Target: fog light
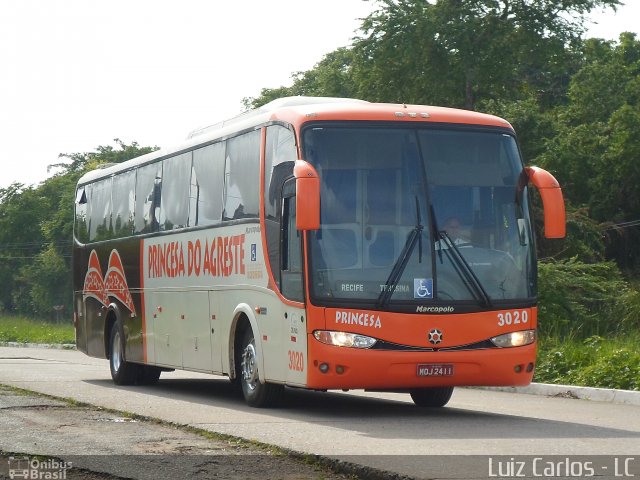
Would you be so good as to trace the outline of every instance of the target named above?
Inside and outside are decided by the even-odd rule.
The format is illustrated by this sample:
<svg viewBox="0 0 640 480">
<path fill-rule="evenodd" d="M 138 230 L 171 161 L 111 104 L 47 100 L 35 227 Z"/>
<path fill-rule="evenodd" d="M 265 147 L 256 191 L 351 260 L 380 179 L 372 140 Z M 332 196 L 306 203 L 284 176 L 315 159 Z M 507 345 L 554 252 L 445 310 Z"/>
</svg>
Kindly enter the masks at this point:
<svg viewBox="0 0 640 480">
<path fill-rule="evenodd" d="M 329 370 L 329 365 L 326 363 L 321 363 L 319 366 L 319 370 L 323 373 L 327 373 Z"/>
<path fill-rule="evenodd" d="M 512 332 L 494 337 L 490 339 L 492 343 L 498 347 L 503 348 L 516 347 L 528 345 L 534 342 L 536 338 L 536 330 L 526 330 L 524 331 Z"/>
<path fill-rule="evenodd" d="M 531 373 L 532 372 L 534 368 L 534 364 L 533 363 L 529 363 L 527 366 L 526 371 L 527 373 Z"/>
<path fill-rule="evenodd" d="M 335 368 L 337 374 L 343 374 L 344 372 L 344 367 L 340 365 L 336 366 L 336 370 Z"/>
<path fill-rule="evenodd" d="M 514 371 L 517 373 L 520 373 L 521 372 L 523 368 L 522 365 L 517 365 L 514 367 Z"/>
</svg>

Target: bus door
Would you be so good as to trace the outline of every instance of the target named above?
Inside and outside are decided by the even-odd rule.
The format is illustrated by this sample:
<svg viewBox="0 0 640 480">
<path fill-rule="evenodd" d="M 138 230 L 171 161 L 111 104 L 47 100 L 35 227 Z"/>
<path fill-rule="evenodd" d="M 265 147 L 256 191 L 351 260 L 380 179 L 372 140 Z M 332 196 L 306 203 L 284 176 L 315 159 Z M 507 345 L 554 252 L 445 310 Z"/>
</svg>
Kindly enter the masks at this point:
<svg viewBox="0 0 640 480">
<path fill-rule="evenodd" d="M 304 302 L 303 260 L 302 249 L 302 232 L 296 229 L 296 202 L 295 179 L 291 178 L 284 183 L 283 189 L 281 243 L 281 292 L 287 299 L 299 302 Z M 288 346 L 285 359 L 287 366 L 287 384 L 306 385 L 307 336 L 306 331 L 306 324 L 304 320 L 305 310 L 298 308 L 285 308 L 285 318 L 287 333 L 285 341 Z"/>
</svg>

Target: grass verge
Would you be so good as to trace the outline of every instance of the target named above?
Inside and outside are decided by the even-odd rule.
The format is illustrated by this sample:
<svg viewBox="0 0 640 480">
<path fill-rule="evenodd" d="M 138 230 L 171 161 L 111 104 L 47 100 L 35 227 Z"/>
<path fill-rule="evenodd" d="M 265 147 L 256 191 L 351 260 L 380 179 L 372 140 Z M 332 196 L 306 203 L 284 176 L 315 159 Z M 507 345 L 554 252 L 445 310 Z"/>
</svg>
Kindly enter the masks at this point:
<svg viewBox="0 0 640 480">
<path fill-rule="evenodd" d="M 44 322 L 23 317 L 17 316 L 0 315 L 0 342 L 36 343 L 51 344 L 70 344 L 75 343 L 75 334 L 73 325 L 67 323 L 61 324 Z"/>
<path fill-rule="evenodd" d="M 538 360 L 534 381 L 542 383 L 560 384 L 630 390 L 640 390 L 640 333 L 636 332 L 606 338 L 599 336 L 592 336 L 585 339 L 570 339 L 560 340 L 556 338 L 541 339 L 539 345 Z"/>
</svg>

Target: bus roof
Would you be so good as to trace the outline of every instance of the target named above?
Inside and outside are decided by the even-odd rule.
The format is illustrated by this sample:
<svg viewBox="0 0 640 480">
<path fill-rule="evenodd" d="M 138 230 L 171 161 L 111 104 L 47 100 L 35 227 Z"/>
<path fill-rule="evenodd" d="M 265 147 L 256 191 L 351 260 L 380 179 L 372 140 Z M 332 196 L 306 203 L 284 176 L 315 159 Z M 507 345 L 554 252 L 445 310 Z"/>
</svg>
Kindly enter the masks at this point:
<svg viewBox="0 0 640 480">
<path fill-rule="evenodd" d="M 495 116 L 471 111 L 442 107 L 402 104 L 373 103 L 362 100 L 348 98 L 295 96 L 281 98 L 227 120 L 192 131 L 182 144 L 169 148 L 164 148 L 118 164 L 101 167 L 87 173 L 80 178 L 78 184 L 85 184 L 130 169 L 152 162 L 157 159 L 170 156 L 179 152 L 188 150 L 201 144 L 210 143 L 218 139 L 274 121 L 280 121 L 298 125 L 310 121 L 324 121 L 328 120 L 341 121 L 370 121 L 443 123 L 502 127 L 512 129 L 511 125 L 505 120 Z"/>
</svg>

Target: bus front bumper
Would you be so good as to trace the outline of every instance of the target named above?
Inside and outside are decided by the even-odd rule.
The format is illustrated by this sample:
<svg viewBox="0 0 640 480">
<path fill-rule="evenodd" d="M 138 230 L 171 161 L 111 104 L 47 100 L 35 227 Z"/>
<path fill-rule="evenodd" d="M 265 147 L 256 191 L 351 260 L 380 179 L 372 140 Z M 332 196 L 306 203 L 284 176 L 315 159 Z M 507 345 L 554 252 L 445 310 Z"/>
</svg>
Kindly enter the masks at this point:
<svg viewBox="0 0 640 480">
<path fill-rule="evenodd" d="M 536 358 L 536 343 L 520 347 L 506 348 L 494 348 L 454 351 L 436 351 L 430 352 L 377 350 L 340 347 L 322 344 L 310 336 L 309 347 L 307 386 L 313 389 L 382 389 L 386 390 L 444 386 L 524 386 L 529 384 L 532 380 Z"/>
</svg>

